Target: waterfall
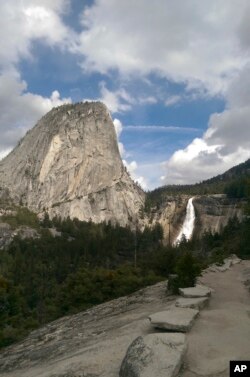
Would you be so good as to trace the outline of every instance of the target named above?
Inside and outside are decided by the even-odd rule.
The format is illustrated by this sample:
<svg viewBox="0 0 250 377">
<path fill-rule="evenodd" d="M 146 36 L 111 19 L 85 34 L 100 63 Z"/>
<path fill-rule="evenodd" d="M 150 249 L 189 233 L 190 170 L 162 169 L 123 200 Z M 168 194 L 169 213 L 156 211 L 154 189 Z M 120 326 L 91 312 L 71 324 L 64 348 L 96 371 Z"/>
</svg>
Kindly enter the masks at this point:
<svg viewBox="0 0 250 377">
<path fill-rule="evenodd" d="M 194 228 L 195 216 L 195 212 L 193 204 L 193 197 L 188 200 L 188 201 L 186 209 L 186 216 L 184 222 L 178 235 L 174 243 L 174 245 L 178 245 L 181 241 L 184 235 L 187 240 L 190 240 L 192 236 Z"/>
</svg>

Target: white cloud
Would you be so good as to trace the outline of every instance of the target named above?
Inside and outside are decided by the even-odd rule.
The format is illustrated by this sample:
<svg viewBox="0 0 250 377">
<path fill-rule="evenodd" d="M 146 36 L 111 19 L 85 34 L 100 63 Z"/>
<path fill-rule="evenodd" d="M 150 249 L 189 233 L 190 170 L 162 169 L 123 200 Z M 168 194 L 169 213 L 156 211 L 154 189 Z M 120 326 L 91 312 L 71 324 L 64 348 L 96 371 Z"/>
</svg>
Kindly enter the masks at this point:
<svg viewBox="0 0 250 377">
<path fill-rule="evenodd" d="M 156 7 L 154 2 L 147 2 L 140 0 L 135 3 L 131 0 L 96 0 L 94 4 L 86 9 L 82 15 L 82 22 L 84 29 L 81 34 L 77 51 L 86 57 L 82 65 L 85 70 L 96 71 L 106 73 L 113 69 L 117 69 L 122 75 L 134 74 L 141 75 L 147 75 L 153 71 L 173 81 L 186 83 L 188 89 L 194 89 L 213 94 L 224 93 L 235 74 L 242 68 L 249 59 L 241 45 L 249 45 L 249 8 L 247 0 L 230 1 L 226 0 L 211 0 L 207 2 L 196 0 L 183 1 L 159 0 Z"/>
<path fill-rule="evenodd" d="M 196 96 L 217 95 L 223 96 L 227 103 L 226 111 L 211 116 L 207 131 L 202 138 L 196 139 L 184 149 L 176 152 L 165 165 L 167 169 L 166 183 L 195 181 L 209 177 L 249 157 L 250 83 L 250 6 L 247 0 L 230 1 L 226 0 L 211 0 L 207 2 L 196 0 L 158 0 L 157 6 L 152 2 L 125 0 L 97 0 L 90 6 L 85 9 L 82 15 L 83 31 L 78 35 L 65 25 L 62 16 L 70 8 L 70 0 L 9 0 L 0 2 L 1 21 L 0 26 L 0 126 L 1 130 L 0 151 L 0 158 L 11 148 L 27 129 L 34 125 L 38 118 L 55 106 L 72 100 L 68 98 L 61 98 L 59 92 L 55 90 L 48 98 L 29 92 L 25 81 L 20 78 L 17 67 L 21 59 L 33 59 L 32 52 L 33 43 L 38 40 L 52 48 L 56 47 L 72 53 L 82 54 L 82 66 L 85 71 L 97 71 L 110 74 L 114 69 L 120 73 L 119 80 L 125 84 L 127 79 L 140 78 L 146 81 L 151 73 L 174 82 L 180 82 L 186 84 L 186 92 L 180 96 L 176 95 L 165 97 L 165 106 L 172 106 L 181 100 Z M 119 90 L 110 90 L 103 81 L 100 85 L 100 97 L 113 113 L 130 111 L 135 104 L 153 104 L 164 97 L 150 95 L 146 93 L 131 96 L 123 85 Z M 139 169 L 137 164 L 127 164 L 135 176 Z M 125 148 L 119 140 L 120 155 L 126 158 Z M 179 127 L 165 127 L 166 131 L 176 131 Z M 122 130 L 122 125 L 117 125 L 118 138 Z M 160 130 L 158 126 L 150 130 Z"/>
<path fill-rule="evenodd" d="M 134 105 L 144 105 L 148 104 L 149 105 L 155 104 L 159 101 L 156 97 L 152 96 L 146 96 L 136 95 L 132 96 L 128 91 L 121 86 L 119 89 L 112 91 L 107 88 L 106 84 L 103 80 L 99 85 L 100 91 L 101 96 L 99 100 L 105 103 L 111 112 L 116 113 L 123 113 L 131 110 Z"/>
<path fill-rule="evenodd" d="M 0 3 L 0 12 L 1 16 L 0 31 L 0 85 L 1 89 L 0 94 L 0 130 L 1 134 L 0 147 L 0 158 L 7 154 L 30 127 L 34 126 L 37 120 L 54 106 L 58 106 L 67 102 L 71 102 L 70 98 L 61 99 L 60 94 L 57 90 L 53 91 L 50 97 L 44 97 L 40 95 L 31 93 L 27 89 L 27 83 L 21 79 L 17 66 L 21 59 L 33 59 L 32 52 L 32 42 L 39 40 L 51 47 L 57 46 L 58 48 L 71 50 L 75 42 L 75 36 L 71 30 L 65 26 L 61 18 L 64 12 L 69 9 L 69 0 L 55 0 L 52 2 L 48 0 L 10 0 Z"/>
<path fill-rule="evenodd" d="M 142 131 L 149 132 L 178 132 L 182 133 L 191 132 L 197 132 L 200 130 L 197 128 L 189 127 L 171 126 L 151 125 L 128 125 L 122 128 L 125 131 L 135 131 L 144 132 Z"/>
<path fill-rule="evenodd" d="M 12 149 L 10 148 L 6 149 L 2 149 L 4 150 L 0 151 L 0 160 L 1 160 L 10 153 Z"/>
<path fill-rule="evenodd" d="M 113 121 L 115 129 L 117 136 L 118 140 L 120 136 L 123 129 L 123 127 L 121 121 L 119 119 L 115 118 Z"/>
<path fill-rule="evenodd" d="M 191 158 L 189 155 L 189 151 L 195 144 L 193 141 L 186 149 L 175 152 L 171 159 L 165 163 L 163 163 L 163 169 L 165 170 L 166 174 L 161 178 L 164 184 L 179 184 L 196 183 L 215 176 L 224 172 L 230 168 L 248 159 L 250 156 L 249 150 L 239 147 L 235 151 L 224 156 L 220 152 L 220 148 L 216 149 L 214 145 L 214 150 L 209 146 L 202 148 L 202 150 L 197 150 L 196 155 Z M 202 145 L 203 140 L 199 139 Z"/>
<path fill-rule="evenodd" d="M 249 50 L 250 46 L 250 5 L 248 1 L 247 4 L 244 10 L 243 16 L 241 22 L 237 31 L 238 31 L 238 36 L 243 50 Z"/>
<path fill-rule="evenodd" d="M 214 146 L 208 147 L 205 141 L 201 139 L 197 138 L 189 145 L 185 149 L 176 151 L 170 159 L 170 160 L 163 165 L 166 171 L 165 178 L 165 183 L 168 184 L 177 183 L 175 184 L 195 183 L 209 177 L 213 176 L 217 172 L 214 164 L 214 160 L 216 156 L 219 146 Z"/>
<path fill-rule="evenodd" d="M 138 99 L 138 103 L 141 104 L 156 104 L 158 101 L 156 97 L 152 96 L 147 96 L 145 97 L 139 97 Z"/>
<path fill-rule="evenodd" d="M 31 49 L 33 40 L 41 39 L 48 45 L 52 47 L 56 45 L 60 48 L 73 48 L 75 41 L 75 37 L 70 29 L 65 26 L 60 17 L 70 4 L 67 0 L 56 0 L 52 2 L 47 0 L 9 0 L 0 2 L 0 12 L 1 16 L 0 31 L 0 68 L 9 71 L 11 66 L 19 62 L 20 58 L 32 58 Z"/>
<path fill-rule="evenodd" d="M 9 152 L 17 142 L 25 133 L 28 129 L 35 125 L 36 121 L 43 115 L 56 106 L 71 102 L 71 98 L 60 98 L 60 94 L 58 91 L 54 91 L 49 98 L 43 97 L 39 95 L 33 94 L 27 91 L 27 86 L 26 82 L 10 75 L 4 74 L 6 75 L 0 75 L 0 85 L 1 89 L 0 94 L 0 130 L 1 134 L 0 147 L 0 154 L 1 158 Z"/>
<path fill-rule="evenodd" d="M 165 179 L 165 183 L 193 183 L 213 176 L 219 174 L 236 165 L 250 158 L 250 84 L 249 74 L 250 72 L 250 67 L 246 66 L 230 85 L 226 95 L 227 101 L 227 108 L 221 113 L 212 114 L 209 122 L 209 126 L 202 139 L 196 139 L 184 149 L 175 152 L 168 162 L 164 164 L 166 170 Z"/>
<path fill-rule="evenodd" d="M 133 180 L 140 184 L 140 185 L 143 189 L 147 189 L 148 188 L 146 180 L 143 176 L 139 175 L 138 174 L 137 169 L 138 171 L 138 165 L 136 161 L 128 162 L 127 160 L 123 159 L 123 163 L 124 165 L 127 169 L 129 173 L 130 173 Z M 123 125 L 119 119 L 115 118 L 113 122 L 117 136 L 118 141 L 118 145 L 121 157 L 125 157 L 129 154 L 125 151 L 124 145 L 119 141 L 119 136 L 120 138 L 123 129 Z"/>
<path fill-rule="evenodd" d="M 126 156 L 125 155 L 125 149 L 123 143 L 122 144 L 119 140 L 119 138 L 122 132 L 123 128 L 121 121 L 119 119 L 115 118 L 114 121 L 113 121 L 116 133 L 118 142 L 118 146 L 121 158 L 122 157 Z"/>
<path fill-rule="evenodd" d="M 240 107 L 249 106 L 250 102 L 250 64 L 248 64 L 237 75 L 232 82 L 228 89 L 226 96 L 228 104 L 227 108 L 235 108 Z M 250 26 L 249 28 L 249 34 L 250 32 Z"/>
<path fill-rule="evenodd" d="M 182 98 L 181 97 L 180 95 L 171 95 L 173 96 L 169 96 L 165 101 L 165 105 L 168 106 L 172 106 L 180 102 Z"/>
<path fill-rule="evenodd" d="M 101 82 L 100 85 L 100 91 L 101 95 L 100 100 L 101 101 L 106 104 L 106 105 L 110 111 L 114 113 L 123 112 L 130 110 L 132 106 L 130 106 L 134 103 L 134 99 L 127 93 L 125 89 L 122 88 L 117 90 L 113 92 L 108 89 L 107 88 L 105 82 Z"/>
<path fill-rule="evenodd" d="M 138 175 L 137 170 L 138 170 L 138 166 L 136 161 L 134 161 L 130 162 L 130 163 L 125 160 L 123 160 L 123 163 L 125 167 L 126 167 L 132 178 L 135 181 L 145 190 L 148 189 L 148 185 L 146 179 L 142 176 Z"/>
</svg>

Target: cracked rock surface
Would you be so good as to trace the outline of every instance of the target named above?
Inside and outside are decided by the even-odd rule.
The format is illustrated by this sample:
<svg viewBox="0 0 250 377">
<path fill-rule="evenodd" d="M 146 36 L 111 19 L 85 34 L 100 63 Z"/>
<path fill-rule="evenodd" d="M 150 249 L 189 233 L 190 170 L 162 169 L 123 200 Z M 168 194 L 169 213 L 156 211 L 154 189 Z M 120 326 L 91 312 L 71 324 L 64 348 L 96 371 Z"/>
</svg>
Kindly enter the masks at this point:
<svg viewBox="0 0 250 377">
<path fill-rule="evenodd" d="M 125 357 L 122 363 L 119 377 L 164 377 L 171 377 L 176 376 L 180 369 L 187 346 L 184 334 L 166 334 L 159 333 L 157 334 L 150 334 L 143 337 L 139 337 L 134 340 L 128 349 Z"/>
<path fill-rule="evenodd" d="M 11 346 L 0 352 L 0 377 L 118 377 L 122 361 L 131 342 L 138 336 L 144 336 L 154 332 L 149 323 L 147 316 L 152 313 L 152 308 L 159 311 L 167 308 L 174 304 L 175 296 L 166 296 L 166 281 L 141 290 L 133 294 L 96 306 L 84 312 L 57 320 L 33 332 L 20 343 Z"/>
</svg>

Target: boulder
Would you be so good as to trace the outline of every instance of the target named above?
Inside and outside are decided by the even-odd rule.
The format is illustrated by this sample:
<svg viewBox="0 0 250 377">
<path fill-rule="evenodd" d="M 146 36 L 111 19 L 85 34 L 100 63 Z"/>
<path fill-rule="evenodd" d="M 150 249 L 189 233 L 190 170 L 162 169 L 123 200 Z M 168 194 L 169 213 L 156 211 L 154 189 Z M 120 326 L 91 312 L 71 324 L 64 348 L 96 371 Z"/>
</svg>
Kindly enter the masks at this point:
<svg viewBox="0 0 250 377">
<path fill-rule="evenodd" d="M 195 318 L 200 311 L 188 308 L 187 309 L 177 308 L 174 307 L 169 310 L 164 311 L 153 314 L 148 317 L 153 327 L 171 331 L 184 332 L 189 331 L 193 324 Z"/>
<path fill-rule="evenodd" d="M 134 340 L 129 347 L 121 366 L 119 376 L 122 377 L 169 377 L 176 376 L 180 370 L 187 347 L 184 334 L 165 334 L 160 333 L 158 334 L 150 334 L 143 337 L 141 336 Z"/>
<path fill-rule="evenodd" d="M 185 288 L 181 288 L 180 287 L 179 292 L 183 297 L 190 298 L 207 297 L 211 295 L 212 289 L 208 287 L 201 285 L 197 285 L 194 287 Z"/>
<path fill-rule="evenodd" d="M 203 297 L 199 298 L 181 298 L 177 299 L 175 305 L 176 307 L 185 308 L 190 308 L 194 309 L 199 310 L 203 309 L 207 304 L 209 300 L 209 298 L 207 297 Z"/>
</svg>

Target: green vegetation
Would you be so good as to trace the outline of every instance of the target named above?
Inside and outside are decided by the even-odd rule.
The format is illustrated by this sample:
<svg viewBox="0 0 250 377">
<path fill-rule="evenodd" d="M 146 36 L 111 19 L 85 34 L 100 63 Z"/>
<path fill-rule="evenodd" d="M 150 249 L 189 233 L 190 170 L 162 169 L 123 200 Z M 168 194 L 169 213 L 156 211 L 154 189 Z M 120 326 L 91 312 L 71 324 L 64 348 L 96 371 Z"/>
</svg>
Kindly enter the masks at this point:
<svg viewBox="0 0 250 377">
<path fill-rule="evenodd" d="M 181 287 L 187 287 L 194 286 L 196 281 L 197 276 L 199 276 L 201 272 L 201 266 L 194 257 L 192 253 L 189 251 L 185 251 L 180 257 L 177 262 L 175 267 L 175 271 L 176 275 L 171 279 L 172 278 L 169 279 L 168 288 L 174 292 L 172 293 L 178 294 L 178 289 Z"/>
<path fill-rule="evenodd" d="M 47 214 L 41 224 L 35 215 L 23 207 L 15 207 L 15 214 L 3 216 L 1 221 L 6 221 L 14 227 L 25 225 L 36 228 L 41 238 L 27 239 L 15 238 L 8 248 L 0 251 L 0 347 L 6 346 L 22 338 L 33 329 L 62 316 L 78 312 L 111 299 L 132 293 L 136 290 L 159 281 L 168 279 L 169 275 L 175 275 L 171 281 L 172 291 L 177 292 L 179 287 L 194 285 L 201 270 L 211 263 L 222 263 L 223 259 L 234 252 L 241 258 L 250 258 L 250 184 L 249 177 L 244 178 L 235 176 L 225 184 L 223 190 L 230 197 L 243 199 L 246 204 L 246 214 L 241 224 L 237 218 L 231 219 L 226 227 L 219 233 L 206 232 L 201 238 L 196 238 L 188 242 L 184 240 L 178 247 L 163 246 L 163 230 L 158 223 L 153 228 L 146 227 L 143 231 L 130 229 L 103 223 L 99 224 L 68 219 L 62 220 L 57 218 L 50 220 Z M 58 236 L 53 236 L 49 228 L 53 228 Z"/>
<path fill-rule="evenodd" d="M 224 193 L 230 198 L 234 198 L 239 199 L 246 198 L 250 196 L 250 177 L 242 177 L 238 179 L 235 179 L 229 184 L 225 186 Z"/>
<path fill-rule="evenodd" d="M 136 233 L 127 228 L 117 226 L 113 227 L 109 224 L 96 224 L 67 219 L 63 221 L 57 218 L 52 221 L 46 215 L 42 224 L 38 225 L 33 218 L 33 214 L 21 207 L 17 212 L 15 224 L 19 224 L 24 220 L 26 224 L 35 224 L 41 236 L 35 239 L 23 239 L 16 237 L 8 248 L 0 252 L 0 347 L 5 346 L 24 337 L 28 332 L 48 322 L 67 314 L 75 313 L 114 298 L 129 294 L 138 289 L 165 279 L 172 273 L 181 270 L 182 255 L 187 249 L 186 245 L 179 248 L 164 247 L 162 243 L 163 233 L 161 226 L 157 224 L 151 229 L 147 227 L 141 232 L 138 228 Z M 60 236 L 53 237 L 48 227 L 56 229 Z M 14 224 L 14 216 L 10 216 L 5 219 Z M 194 257 L 194 263 L 198 263 Z"/>
<path fill-rule="evenodd" d="M 28 226 L 32 228 L 39 228 L 40 226 L 39 221 L 36 214 L 32 212 L 25 207 L 22 207 L 12 206 L 11 209 L 14 213 L 14 216 L 13 214 L 7 215 L 5 215 L 1 217 L 1 221 L 10 224 L 12 228 L 16 228 L 19 226 L 23 225 Z"/>
<path fill-rule="evenodd" d="M 23 240 L 16 237 L 7 250 L 0 251 L 0 346 L 5 346 L 24 337 L 27 333 L 41 325 L 67 314 L 75 313 L 114 298 L 129 294 L 145 286 L 167 279 L 170 274 L 177 274 L 177 278 L 173 280 L 172 287 L 175 292 L 181 287 L 193 285 L 202 268 L 213 262 L 221 263 L 224 257 L 236 252 L 242 258 L 250 258 L 250 220 L 248 216 L 241 224 L 236 218 L 231 220 L 220 234 L 212 234 L 207 231 L 201 239 L 194 239 L 188 242 L 184 240 L 178 247 L 162 246 L 162 228 L 158 225 L 152 229 L 146 228 L 142 232 L 137 230 L 136 235 L 129 228 L 113 227 L 109 224 L 96 224 L 67 219 L 63 221 L 56 219 L 52 221 L 45 217 L 43 225 L 56 227 L 61 236 L 53 237 L 47 228 L 41 228 L 41 239 L 29 239 Z M 135 267 L 135 243 L 137 255 L 137 264 Z"/>
</svg>

